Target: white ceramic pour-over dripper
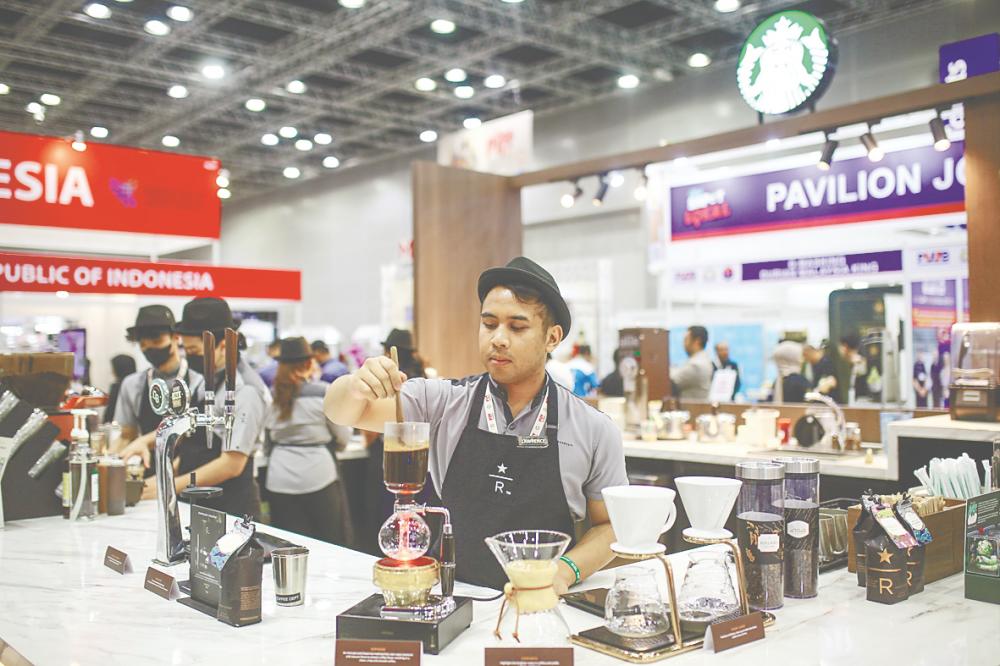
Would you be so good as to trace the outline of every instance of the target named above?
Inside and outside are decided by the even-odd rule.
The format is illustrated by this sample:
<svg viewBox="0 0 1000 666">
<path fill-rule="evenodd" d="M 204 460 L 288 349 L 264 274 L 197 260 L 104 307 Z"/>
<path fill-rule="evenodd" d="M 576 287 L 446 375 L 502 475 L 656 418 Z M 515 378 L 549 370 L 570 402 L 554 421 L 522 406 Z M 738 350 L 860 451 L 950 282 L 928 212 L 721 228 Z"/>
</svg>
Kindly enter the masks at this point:
<svg viewBox="0 0 1000 666">
<path fill-rule="evenodd" d="M 676 494 L 674 490 L 659 486 L 633 485 L 603 488 L 602 494 L 617 541 L 611 545 L 613 551 L 629 555 L 654 555 L 665 551 L 665 546 L 658 542 L 659 537 L 672 527 L 676 516 L 676 508 L 674 502 Z"/>
<path fill-rule="evenodd" d="M 685 536 L 703 539 L 730 539 L 733 535 L 724 526 L 731 512 L 743 482 L 732 478 L 692 476 L 675 478 L 675 483 L 692 526 L 682 531 Z"/>
</svg>

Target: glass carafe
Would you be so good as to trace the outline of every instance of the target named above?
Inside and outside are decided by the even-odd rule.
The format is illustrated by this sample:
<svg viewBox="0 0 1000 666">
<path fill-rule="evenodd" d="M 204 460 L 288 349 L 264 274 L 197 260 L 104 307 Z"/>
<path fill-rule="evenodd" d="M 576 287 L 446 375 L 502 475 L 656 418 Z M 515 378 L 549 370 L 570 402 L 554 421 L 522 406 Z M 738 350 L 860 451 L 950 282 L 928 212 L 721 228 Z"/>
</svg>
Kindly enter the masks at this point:
<svg viewBox="0 0 1000 666">
<path fill-rule="evenodd" d="M 658 635 L 671 630 L 668 608 L 658 587 L 654 571 L 647 566 L 639 565 L 620 567 L 616 572 L 615 583 L 606 596 L 605 611 L 606 627 L 615 634 L 629 638 L 645 638 Z"/>
<path fill-rule="evenodd" d="M 510 582 L 505 585 L 505 606 L 498 620 L 496 631 L 502 640 L 512 639 L 522 645 L 560 645 L 566 643 L 571 632 L 558 608 L 559 598 L 552 586 L 557 572 L 557 560 L 567 549 L 571 538 L 564 533 L 542 530 L 522 530 L 502 533 L 486 539 L 486 543 L 504 570 Z"/>
<path fill-rule="evenodd" d="M 740 615 L 740 605 L 733 582 L 731 567 L 734 567 L 732 554 L 727 551 L 702 550 L 688 553 L 689 560 L 678 597 L 678 611 L 682 632 L 686 635 L 703 635 L 708 625 L 720 621 L 734 618 Z"/>
</svg>

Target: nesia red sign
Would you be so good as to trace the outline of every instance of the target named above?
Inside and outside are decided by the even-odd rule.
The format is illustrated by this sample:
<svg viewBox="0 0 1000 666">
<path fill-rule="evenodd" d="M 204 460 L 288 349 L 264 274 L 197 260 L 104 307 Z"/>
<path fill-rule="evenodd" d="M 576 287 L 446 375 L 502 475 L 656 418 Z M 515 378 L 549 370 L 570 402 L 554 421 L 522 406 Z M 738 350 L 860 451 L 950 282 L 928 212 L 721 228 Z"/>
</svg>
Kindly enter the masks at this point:
<svg viewBox="0 0 1000 666">
<path fill-rule="evenodd" d="M 218 198 L 216 180 L 220 166 L 218 160 L 198 156 L 182 155 L 87 142 L 85 151 L 75 151 L 65 139 L 6 132 L 0 132 L 0 223 L 80 229 L 135 232 L 156 234 L 218 238 L 220 233 L 221 202 Z"/>
<path fill-rule="evenodd" d="M 301 300 L 301 273 L 297 271 L 229 267 L 197 264 L 167 263 L 26 254 L 0 253 L 0 291 L 65 292 L 81 293 L 198 296 Z"/>
</svg>

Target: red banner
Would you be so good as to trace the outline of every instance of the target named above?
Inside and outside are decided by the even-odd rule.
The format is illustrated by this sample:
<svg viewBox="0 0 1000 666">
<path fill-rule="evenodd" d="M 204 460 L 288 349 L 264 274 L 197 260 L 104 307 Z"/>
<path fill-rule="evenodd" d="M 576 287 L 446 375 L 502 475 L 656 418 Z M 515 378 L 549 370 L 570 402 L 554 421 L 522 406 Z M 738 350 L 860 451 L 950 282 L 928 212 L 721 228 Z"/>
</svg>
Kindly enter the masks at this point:
<svg viewBox="0 0 1000 666">
<path fill-rule="evenodd" d="M 66 139 L 5 132 L 0 132 L 0 223 L 25 225 L 216 238 L 220 235 L 221 202 L 218 198 L 216 180 L 220 166 L 218 160 L 199 156 L 181 155 L 88 142 L 84 151 L 74 150 Z"/>
<path fill-rule="evenodd" d="M 179 263 L 163 263 L 25 254 L 0 253 L 0 291 L 56 292 L 185 296 L 215 296 L 220 297 L 301 300 L 301 275 L 299 271 L 245 268 Z"/>
</svg>

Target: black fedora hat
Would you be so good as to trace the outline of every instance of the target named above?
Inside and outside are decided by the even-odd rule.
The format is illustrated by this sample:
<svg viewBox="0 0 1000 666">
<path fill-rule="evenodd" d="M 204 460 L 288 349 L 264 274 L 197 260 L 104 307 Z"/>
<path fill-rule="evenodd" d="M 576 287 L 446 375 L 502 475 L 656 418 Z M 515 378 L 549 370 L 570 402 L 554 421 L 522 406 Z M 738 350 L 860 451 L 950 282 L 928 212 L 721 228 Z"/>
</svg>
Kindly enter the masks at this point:
<svg viewBox="0 0 1000 666">
<path fill-rule="evenodd" d="M 388 349 L 394 346 L 398 349 L 411 351 L 415 349 L 412 333 L 408 330 L 404 329 L 392 329 L 382 344 L 384 348 Z"/>
<path fill-rule="evenodd" d="M 291 337 L 280 340 L 280 350 L 276 360 L 282 363 L 287 363 L 300 362 L 309 359 L 313 357 L 313 353 L 309 343 L 304 337 Z"/>
<path fill-rule="evenodd" d="M 571 325 L 571 317 L 569 309 L 553 277 L 539 265 L 526 257 L 515 257 L 506 266 L 488 269 L 480 275 L 478 283 L 478 295 L 482 304 L 490 290 L 499 285 L 523 285 L 532 287 L 541 293 L 543 302 L 550 310 L 556 323 L 562 327 L 564 340 L 568 335 Z"/>
<path fill-rule="evenodd" d="M 142 337 L 152 337 L 173 331 L 175 327 L 175 321 L 173 313 L 167 306 L 155 304 L 141 307 L 138 311 L 134 325 L 126 329 L 128 340 L 135 341 Z"/>
<path fill-rule="evenodd" d="M 219 332 L 226 328 L 237 328 L 228 303 L 223 299 L 212 297 L 201 297 L 188 302 L 183 308 L 182 319 L 176 326 L 176 331 L 183 335 L 201 335 L 203 331 Z"/>
</svg>

